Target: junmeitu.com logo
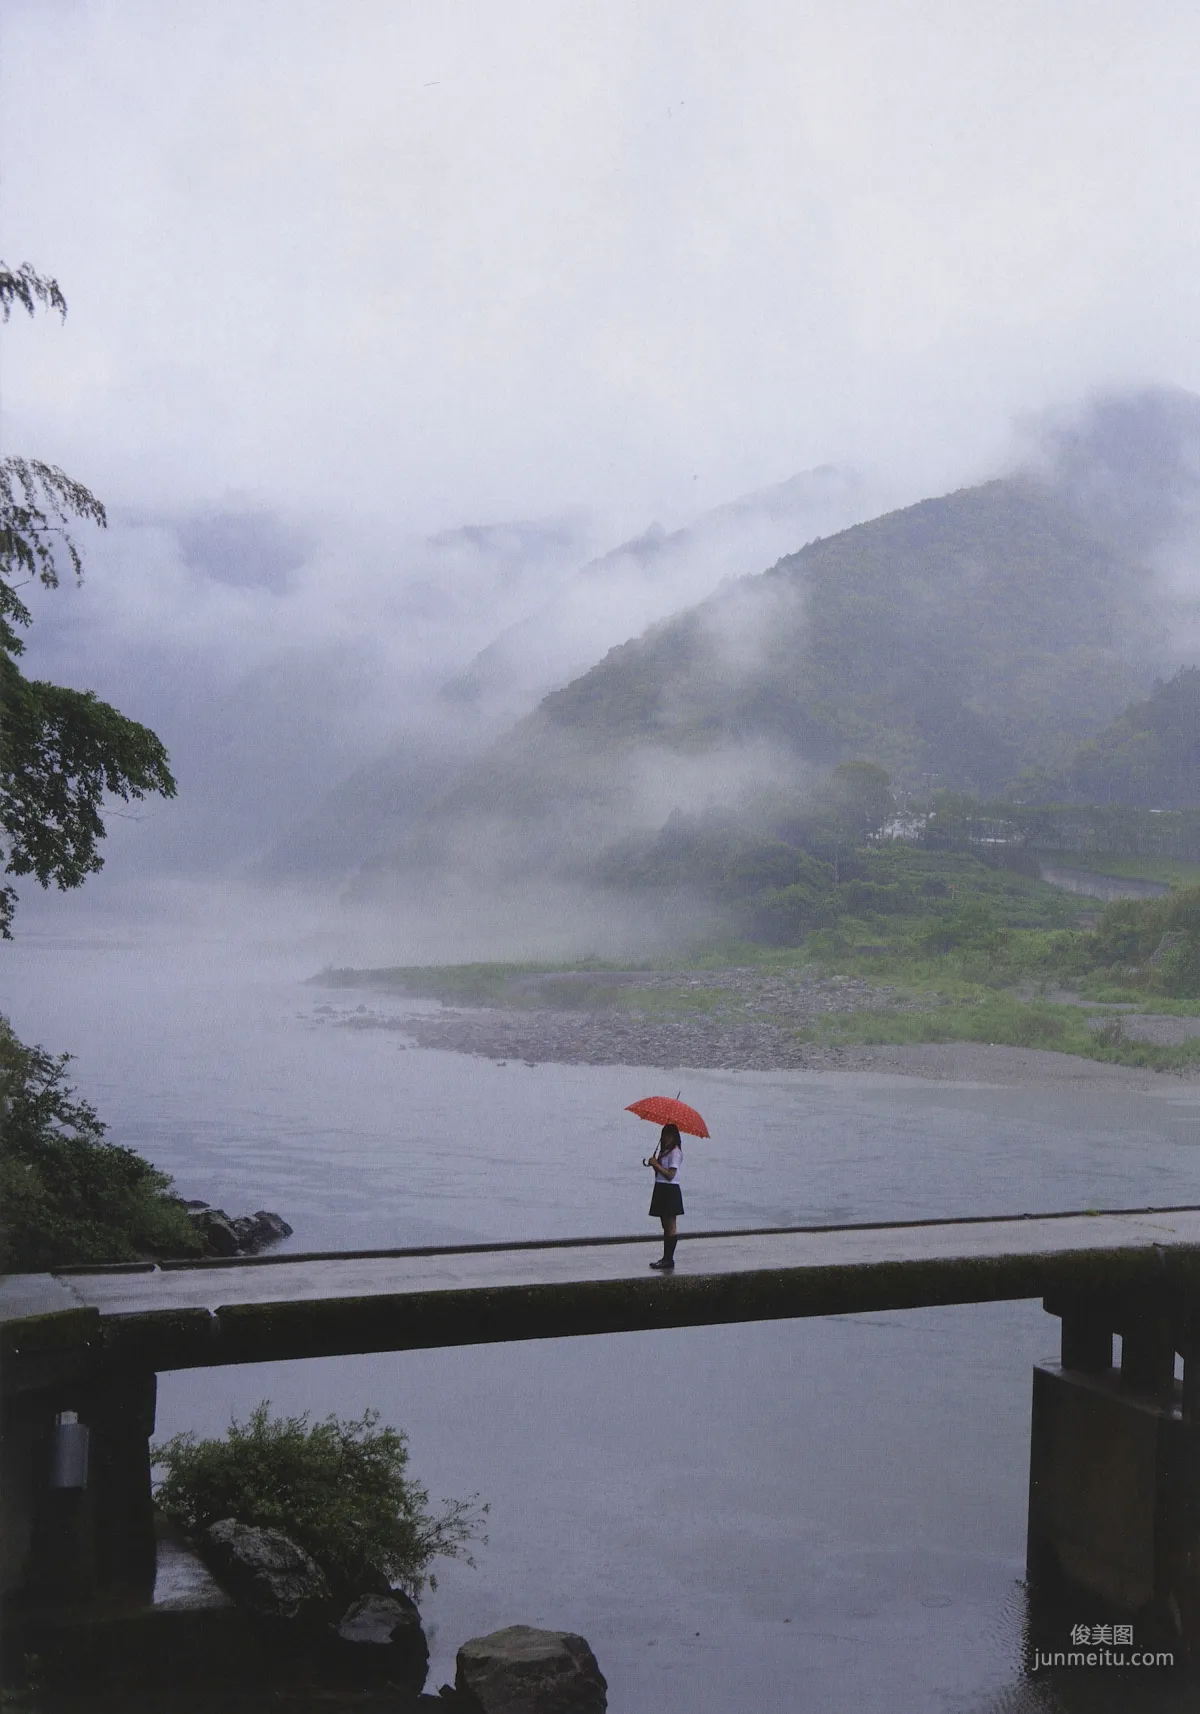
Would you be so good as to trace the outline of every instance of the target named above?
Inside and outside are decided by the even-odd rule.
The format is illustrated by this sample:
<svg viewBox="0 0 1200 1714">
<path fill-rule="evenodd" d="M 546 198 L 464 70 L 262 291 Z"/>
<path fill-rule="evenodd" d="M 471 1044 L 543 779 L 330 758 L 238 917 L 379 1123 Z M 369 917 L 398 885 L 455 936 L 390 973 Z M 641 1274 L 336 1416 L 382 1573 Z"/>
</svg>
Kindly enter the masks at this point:
<svg viewBox="0 0 1200 1714">
<path fill-rule="evenodd" d="M 1030 1671 L 1035 1672 L 1052 1668 L 1077 1667 L 1170 1667 L 1174 1665 L 1174 1652 L 1163 1650 L 1142 1650 L 1134 1648 L 1134 1626 L 1127 1624 L 1098 1623 L 1090 1625 L 1077 1623 L 1070 1628 L 1070 1648 L 1051 1650 L 1036 1649 L 1031 1654 Z"/>
</svg>

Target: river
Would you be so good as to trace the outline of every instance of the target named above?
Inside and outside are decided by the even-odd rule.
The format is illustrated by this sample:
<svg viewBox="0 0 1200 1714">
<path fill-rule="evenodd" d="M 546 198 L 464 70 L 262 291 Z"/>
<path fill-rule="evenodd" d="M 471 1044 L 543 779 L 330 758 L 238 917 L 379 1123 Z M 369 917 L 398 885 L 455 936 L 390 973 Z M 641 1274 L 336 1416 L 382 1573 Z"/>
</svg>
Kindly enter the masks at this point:
<svg viewBox="0 0 1200 1714">
<path fill-rule="evenodd" d="M 515 1621 L 580 1631 L 608 1676 L 613 1714 L 890 1714 L 1181 1709 L 1193 1699 L 1177 1674 L 1079 1673 L 1046 1685 L 1022 1672 L 1023 1562 L 1031 1363 L 1056 1355 L 1057 1324 L 1030 1302 L 168 1374 L 160 1381 L 159 1432 L 218 1432 L 265 1396 L 281 1411 L 355 1414 L 371 1404 L 410 1436 L 413 1471 L 435 1496 L 479 1493 L 492 1507 L 476 1567 L 447 1562 L 423 1604 L 433 1652 L 430 1689 L 453 1676 L 454 1649 L 468 1637 Z M 287 1247 L 308 1249 L 646 1231 L 648 1189 L 640 1162 L 653 1133 L 622 1110 L 635 1097 L 678 1089 L 707 1116 L 713 1139 L 687 1144 L 683 1184 L 690 1228 L 1200 1202 L 1200 1086 L 1165 1079 L 1155 1090 L 967 1085 L 838 1073 L 668 1072 L 651 1068 L 505 1064 L 406 1046 L 398 1033 L 349 1026 L 388 1001 L 303 985 L 312 963 L 288 958 L 243 962 L 219 947 L 166 950 L 32 933 L 0 957 L 0 1003 L 22 1038 L 77 1055 L 72 1081 L 109 1122 L 112 1139 L 133 1144 L 174 1175 L 181 1194 L 215 1199 L 233 1213 L 277 1208 L 296 1228 Z"/>
</svg>

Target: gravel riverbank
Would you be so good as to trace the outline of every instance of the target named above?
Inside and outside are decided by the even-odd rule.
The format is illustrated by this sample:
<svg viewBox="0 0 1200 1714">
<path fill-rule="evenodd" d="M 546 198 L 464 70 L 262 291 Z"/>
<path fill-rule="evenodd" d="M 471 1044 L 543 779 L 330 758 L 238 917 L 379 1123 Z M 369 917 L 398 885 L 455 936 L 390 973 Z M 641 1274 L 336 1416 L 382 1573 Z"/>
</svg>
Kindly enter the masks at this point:
<svg viewBox="0 0 1200 1714">
<path fill-rule="evenodd" d="M 712 1024 L 546 1012 L 517 1014 L 496 1010 L 447 1010 L 434 1016 L 405 1021 L 404 1030 L 419 1046 L 529 1063 L 628 1064 L 668 1069 L 781 1070 L 837 1071 L 907 1076 L 935 1081 L 1023 1085 L 1108 1085 L 1150 1089 L 1166 1074 L 1033 1049 L 974 1043 L 827 1046 L 798 1042 L 793 1034 L 770 1024 L 720 1027 Z"/>
<path fill-rule="evenodd" d="M 905 1045 L 821 1045 L 797 1039 L 797 1032 L 824 1016 L 896 1004 L 891 989 L 856 978 L 806 976 L 725 969 L 712 972 L 571 972 L 518 978 L 502 1005 L 441 1005 L 434 1012 L 380 1012 L 364 1007 L 338 1014 L 326 1007 L 327 1021 L 348 1028 L 393 1030 L 418 1046 L 525 1063 L 626 1064 L 672 1069 L 840 1071 L 1002 1085 L 1161 1087 L 1164 1076 L 1193 1078 L 1196 1073 L 1161 1073 L 1035 1049 L 967 1042 Z M 1175 1037 L 1182 1019 L 1124 1018 L 1129 1034 Z"/>
</svg>

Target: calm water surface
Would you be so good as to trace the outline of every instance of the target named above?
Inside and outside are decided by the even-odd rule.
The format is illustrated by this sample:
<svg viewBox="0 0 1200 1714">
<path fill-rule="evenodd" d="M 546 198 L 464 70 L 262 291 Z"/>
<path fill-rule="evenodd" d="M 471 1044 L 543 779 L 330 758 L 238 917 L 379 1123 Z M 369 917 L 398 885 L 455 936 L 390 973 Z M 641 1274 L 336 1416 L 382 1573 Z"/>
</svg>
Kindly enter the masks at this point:
<svg viewBox="0 0 1200 1714">
<path fill-rule="evenodd" d="M 352 1358 L 166 1375 L 160 1385 L 159 1432 L 218 1432 L 266 1395 L 280 1410 L 355 1413 L 372 1404 L 409 1433 L 414 1470 L 435 1496 L 480 1493 L 492 1506 L 477 1569 L 448 1563 L 424 1606 L 433 1649 L 430 1688 L 453 1676 L 453 1652 L 466 1637 L 517 1621 L 582 1631 L 608 1675 L 613 1714 L 902 1714 L 929 1709 L 984 1714 L 1184 1708 L 1196 1698 L 1176 1677 L 1081 1673 L 1045 1686 L 1022 1675 L 1023 1557 L 1030 1363 L 1056 1355 L 1057 1325 L 1030 1303 Z M 402 1016 L 399 1001 L 303 986 L 303 965 L 239 966 L 219 951 L 169 954 L 27 936 L 0 957 L 0 1003 L 23 1038 L 77 1054 L 73 1080 L 124 1140 L 174 1174 L 181 1194 L 211 1198 L 236 1213 L 274 1207 L 296 1227 L 289 1247 L 307 1249 L 624 1232 L 652 1231 L 642 1157 L 654 1133 L 621 1110 L 632 1098 L 679 1089 L 706 1114 L 714 1138 L 687 1146 L 684 1186 L 690 1228 L 1200 1201 L 1200 1090 L 1167 1080 L 1155 1094 L 949 1086 L 893 1078 L 502 1064 L 414 1048 L 372 1021 Z"/>
</svg>

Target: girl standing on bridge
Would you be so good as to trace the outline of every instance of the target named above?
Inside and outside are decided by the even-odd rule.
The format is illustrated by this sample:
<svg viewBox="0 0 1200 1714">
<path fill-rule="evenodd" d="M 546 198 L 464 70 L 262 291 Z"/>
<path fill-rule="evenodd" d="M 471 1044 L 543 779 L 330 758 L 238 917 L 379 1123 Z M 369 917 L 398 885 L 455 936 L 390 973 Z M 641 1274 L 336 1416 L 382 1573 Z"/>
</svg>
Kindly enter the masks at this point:
<svg viewBox="0 0 1200 1714">
<path fill-rule="evenodd" d="M 642 1163 L 653 1169 L 655 1177 L 649 1214 L 660 1219 L 663 1231 L 664 1249 L 660 1259 L 649 1264 L 655 1271 L 670 1271 L 674 1269 L 674 1255 L 677 1243 L 676 1220 L 684 1211 L 681 1189 L 678 1181 L 681 1170 L 683 1152 L 679 1128 L 673 1122 L 663 1125 L 655 1153 Z"/>
</svg>

